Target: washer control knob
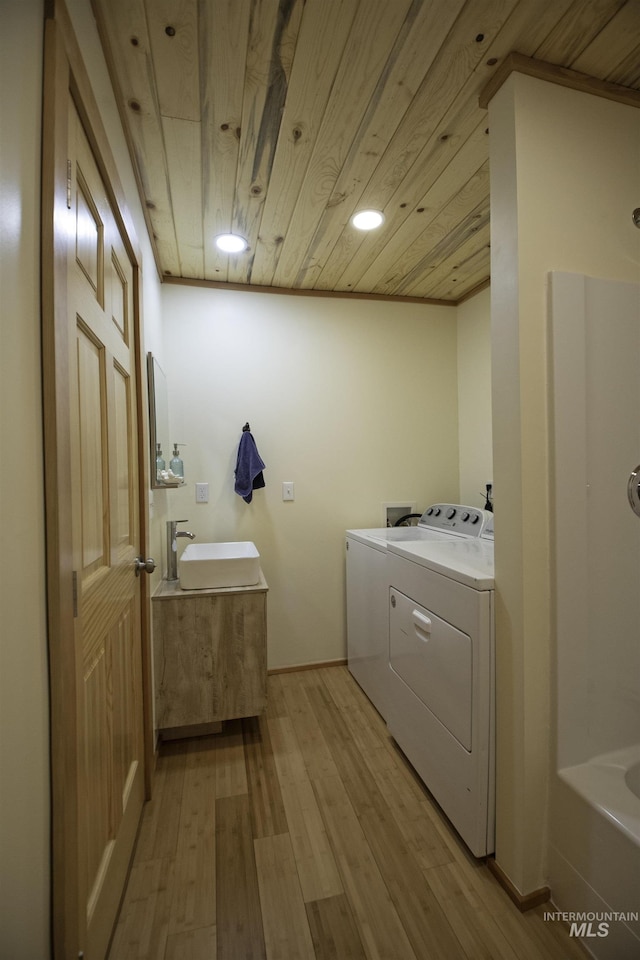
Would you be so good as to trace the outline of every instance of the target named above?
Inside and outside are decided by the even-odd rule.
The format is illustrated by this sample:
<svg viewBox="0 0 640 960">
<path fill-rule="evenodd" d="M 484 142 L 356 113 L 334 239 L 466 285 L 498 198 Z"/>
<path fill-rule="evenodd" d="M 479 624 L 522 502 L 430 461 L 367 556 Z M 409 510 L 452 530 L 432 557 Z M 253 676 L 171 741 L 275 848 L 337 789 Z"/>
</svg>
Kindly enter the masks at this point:
<svg viewBox="0 0 640 960">
<path fill-rule="evenodd" d="M 441 512 L 441 510 L 439 507 L 435 507 L 433 511 L 433 515 L 435 516 L 439 516 Z"/>
<path fill-rule="evenodd" d="M 470 514 L 467 510 L 461 516 L 461 521 L 466 522 L 469 520 Z"/>
<path fill-rule="evenodd" d="M 474 514 L 471 519 L 471 523 L 473 524 L 477 524 L 479 520 L 480 519 L 478 514 Z"/>
<path fill-rule="evenodd" d="M 456 514 L 456 509 L 452 507 L 447 510 L 446 514 L 446 518 L 448 519 L 452 519 Z"/>
<path fill-rule="evenodd" d="M 430 507 L 426 512 L 428 516 L 431 516 L 434 512 L 434 508 L 432 507 Z"/>
</svg>

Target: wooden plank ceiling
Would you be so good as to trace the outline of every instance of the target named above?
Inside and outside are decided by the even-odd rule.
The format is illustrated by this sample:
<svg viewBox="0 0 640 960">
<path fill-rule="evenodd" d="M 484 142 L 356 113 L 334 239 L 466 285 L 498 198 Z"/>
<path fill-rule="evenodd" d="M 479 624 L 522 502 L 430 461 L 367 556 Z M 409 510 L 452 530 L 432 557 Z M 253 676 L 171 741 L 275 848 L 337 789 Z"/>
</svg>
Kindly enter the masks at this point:
<svg viewBox="0 0 640 960">
<path fill-rule="evenodd" d="M 487 112 L 478 105 L 479 93 L 512 51 L 636 90 L 640 89 L 640 0 L 93 0 L 132 154 L 160 272 L 162 276 L 302 290 L 354 292 L 457 302 L 489 278 L 489 193 Z M 364 207 L 382 210 L 386 219 L 383 227 L 365 235 L 350 224 L 351 215 Z M 226 231 L 245 236 L 250 248 L 239 256 L 219 253 L 213 239 Z"/>
</svg>

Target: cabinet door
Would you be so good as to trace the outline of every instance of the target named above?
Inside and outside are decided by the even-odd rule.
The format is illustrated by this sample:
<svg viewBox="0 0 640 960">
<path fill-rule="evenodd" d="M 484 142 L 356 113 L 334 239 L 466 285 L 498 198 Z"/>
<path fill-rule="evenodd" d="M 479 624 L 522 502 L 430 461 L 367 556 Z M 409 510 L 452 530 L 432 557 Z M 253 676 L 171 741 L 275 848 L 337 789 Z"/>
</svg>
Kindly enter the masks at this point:
<svg viewBox="0 0 640 960">
<path fill-rule="evenodd" d="M 393 670 L 468 752 L 472 749 L 472 713 L 473 645 L 470 637 L 403 594 L 392 588 L 390 592 L 390 663 Z"/>
<path fill-rule="evenodd" d="M 249 593 L 210 598 L 219 602 L 211 605 L 200 602 L 202 607 L 203 626 L 208 632 L 212 642 L 213 674 L 213 720 L 224 720 L 240 717 L 254 716 L 262 713 L 266 705 L 266 595 L 262 593 Z"/>
<path fill-rule="evenodd" d="M 154 660 L 156 683 L 156 718 L 158 730 L 200 724 L 260 714 L 266 706 L 266 593 L 246 593 L 225 595 L 188 596 L 154 602 Z"/>
</svg>

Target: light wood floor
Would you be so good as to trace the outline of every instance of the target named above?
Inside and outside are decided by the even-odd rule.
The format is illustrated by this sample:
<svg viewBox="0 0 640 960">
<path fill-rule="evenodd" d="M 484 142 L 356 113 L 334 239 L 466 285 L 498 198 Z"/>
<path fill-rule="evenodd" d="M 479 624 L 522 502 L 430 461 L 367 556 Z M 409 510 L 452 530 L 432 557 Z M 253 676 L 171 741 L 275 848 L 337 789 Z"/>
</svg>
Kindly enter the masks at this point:
<svg viewBox="0 0 640 960">
<path fill-rule="evenodd" d="M 229 723 L 221 735 L 163 745 L 158 764 L 154 797 L 145 810 L 132 870 L 109 960 L 424 960 L 584 960 L 585 953 L 558 922 L 544 922 L 542 907 L 521 915 L 485 866 L 470 856 L 386 732 L 385 724 L 343 666 L 270 676 L 268 710 L 264 717 Z"/>
</svg>

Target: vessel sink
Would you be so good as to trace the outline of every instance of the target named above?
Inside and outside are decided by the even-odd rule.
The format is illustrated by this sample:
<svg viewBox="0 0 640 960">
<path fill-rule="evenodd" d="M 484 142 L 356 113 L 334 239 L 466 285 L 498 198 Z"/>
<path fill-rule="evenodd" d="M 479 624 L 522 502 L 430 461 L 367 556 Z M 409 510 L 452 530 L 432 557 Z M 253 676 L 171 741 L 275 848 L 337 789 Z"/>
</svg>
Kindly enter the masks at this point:
<svg viewBox="0 0 640 960">
<path fill-rule="evenodd" d="M 256 584 L 260 579 L 260 555 L 253 542 L 244 541 L 240 542 L 190 543 L 185 549 L 179 561 L 179 575 L 180 587 L 184 590 L 244 586 Z"/>
</svg>

